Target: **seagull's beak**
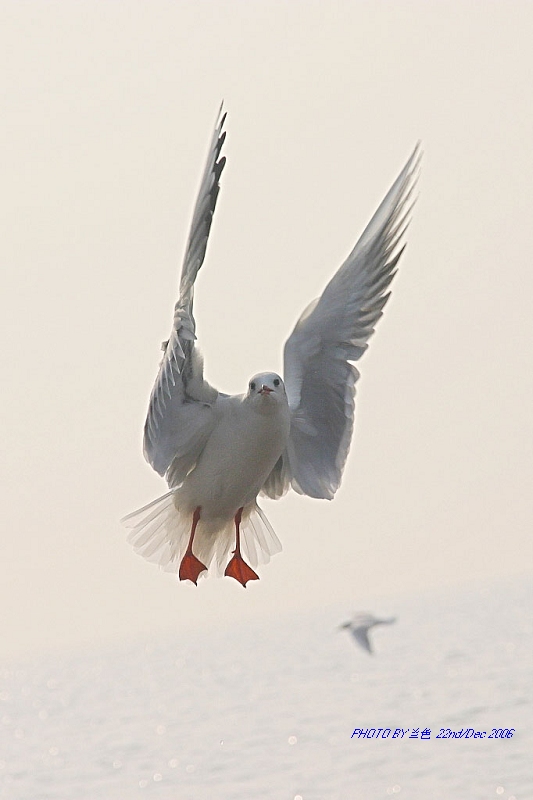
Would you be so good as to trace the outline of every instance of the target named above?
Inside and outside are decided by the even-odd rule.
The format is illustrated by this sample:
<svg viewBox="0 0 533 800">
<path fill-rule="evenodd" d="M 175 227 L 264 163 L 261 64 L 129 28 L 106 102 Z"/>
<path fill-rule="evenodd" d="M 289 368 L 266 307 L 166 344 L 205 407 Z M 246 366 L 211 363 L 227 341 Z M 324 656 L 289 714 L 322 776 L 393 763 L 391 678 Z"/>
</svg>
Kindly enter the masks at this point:
<svg viewBox="0 0 533 800">
<path fill-rule="evenodd" d="M 265 385 L 263 385 L 259 393 L 262 395 L 268 395 L 274 390 L 269 387 Z"/>
</svg>

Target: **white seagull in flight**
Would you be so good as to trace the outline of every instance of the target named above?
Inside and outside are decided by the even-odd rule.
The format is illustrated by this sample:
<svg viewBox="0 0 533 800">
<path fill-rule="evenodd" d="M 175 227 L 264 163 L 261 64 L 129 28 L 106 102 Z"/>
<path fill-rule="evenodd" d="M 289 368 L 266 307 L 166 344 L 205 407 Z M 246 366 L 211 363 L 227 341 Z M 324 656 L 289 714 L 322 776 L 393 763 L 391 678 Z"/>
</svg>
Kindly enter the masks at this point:
<svg viewBox="0 0 533 800">
<path fill-rule="evenodd" d="M 365 612 L 362 612 L 353 616 L 352 620 L 341 625 L 339 629 L 348 629 L 357 643 L 371 655 L 373 652 L 368 633 L 370 629 L 378 625 L 393 624 L 397 619 L 393 617 L 389 618 L 377 618 L 372 615 Z"/>
<path fill-rule="evenodd" d="M 290 488 L 314 498 L 331 499 L 339 487 L 353 432 L 355 384 L 360 374 L 353 364 L 361 358 L 389 296 L 388 289 L 404 247 L 401 240 L 408 224 L 419 163 L 418 145 L 353 249 L 316 301 L 306 307 L 284 347 L 284 379 L 272 372 L 261 372 L 250 379 L 245 393 L 231 396 L 218 391 L 203 378 L 203 363 L 196 344 L 193 298 L 195 278 L 203 263 L 225 161 L 221 153 L 226 134 L 221 109 L 213 135 L 189 233 L 170 339 L 163 344 L 164 353 L 150 399 L 144 431 L 144 455 L 155 471 L 166 478 L 170 491 L 122 520 L 132 529 L 128 539 L 138 553 L 195 585 L 200 574 L 211 566 L 243 584 L 259 578 L 253 568 L 281 550 L 280 542 L 256 501 L 260 493 L 276 500 Z"/>
</svg>

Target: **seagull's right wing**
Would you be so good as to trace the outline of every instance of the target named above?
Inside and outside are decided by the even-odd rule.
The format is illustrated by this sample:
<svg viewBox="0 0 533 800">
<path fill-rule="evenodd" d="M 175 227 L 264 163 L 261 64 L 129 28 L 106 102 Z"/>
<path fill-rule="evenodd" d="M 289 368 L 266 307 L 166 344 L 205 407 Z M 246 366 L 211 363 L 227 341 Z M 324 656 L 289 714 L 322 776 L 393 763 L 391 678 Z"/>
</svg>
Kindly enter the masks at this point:
<svg viewBox="0 0 533 800">
<path fill-rule="evenodd" d="M 220 178 L 226 159 L 220 155 L 226 134 L 223 130 L 225 118 L 221 107 L 212 139 L 194 211 L 181 274 L 179 298 L 175 306 L 173 326 L 170 338 L 164 345 L 164 354 L 151 395 L 144 433 L 144 454 L 151 466 L 161 475 L 168 473 L 169 484 L 176 487 L 194 464 L 212 428 L 213 422 L 213 406 L 219 393 L 204 380 L 202 360 L 195 345 L 195 322 L 193 314 L 194 283 L 205 256 L 209 233 L 220 188 Z"/>
<path fill-rule="evenodd" d="M 351 631 L 353 637 L 358 644 L 364 649 L 368 652 L 372 654 L 372 649 L 370 641 L 368 635 L 368 630 L 365 628 L 352 628 Z"/>
</svg>

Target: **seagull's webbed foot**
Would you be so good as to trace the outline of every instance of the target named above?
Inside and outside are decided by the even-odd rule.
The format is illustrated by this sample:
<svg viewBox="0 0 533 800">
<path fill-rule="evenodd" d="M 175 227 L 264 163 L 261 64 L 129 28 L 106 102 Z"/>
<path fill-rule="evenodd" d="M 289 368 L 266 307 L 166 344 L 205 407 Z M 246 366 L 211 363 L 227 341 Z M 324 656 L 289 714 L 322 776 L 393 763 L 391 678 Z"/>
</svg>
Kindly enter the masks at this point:
<svg viewBox="0 0 533 800">
<path fill-rule="evenodd" d="M 196 586 L 199 574 L 208 568 L 191 552 L 187 552 L 182 559 L 179 570 L 179 580 L 191 580 Z"/>
<path fill-rule="evenodd" d="M 236 533 L 236 545 L 233 556 L 227 566 L 224 574 L 237 580 L 245 587 L 247 582 L 251 580 L 259 580 L 259 577 L 243 559 L 240 550 L 240 527 L 242 516 L 243 508 L 239 508 L 234 518 Z"/>
<path fill-rule="evenodd" d="M 251 580 L 259 580 L 259 576 L 248 566 L 239 553 L 235 553 L 228 564 L 225 571 L 225 576 L 232 577 L 241 583 L 245 588 L 247 582 Z"/>
</svg>

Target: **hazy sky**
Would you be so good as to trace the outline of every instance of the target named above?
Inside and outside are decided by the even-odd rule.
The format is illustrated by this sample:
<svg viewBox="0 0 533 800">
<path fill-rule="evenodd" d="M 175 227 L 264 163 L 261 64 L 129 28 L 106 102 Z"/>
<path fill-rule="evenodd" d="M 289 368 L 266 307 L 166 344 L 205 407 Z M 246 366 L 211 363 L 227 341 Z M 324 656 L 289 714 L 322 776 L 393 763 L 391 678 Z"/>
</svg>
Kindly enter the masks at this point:
<svg viewBox="0 0 533 800">
<path fill-rule="evenodd" d="M 532 571 L 533 434 L 532 303 L 533 114 L 531 100 L 533 6 L 528 2 L 200 2 L 196 0 L 173 2 L 5 2 L 0 2 L 1 170 L 2 476 L 1 651 L 10 654 L 170 628 L 176 631 L 337 602 L 378 611 L 373 600 L 385 594 Z M 185 238 L 215 116 L 222 97 L 228 110 L 227 164 L 206 261 L 197 283 L 196 318 L 208 379 L 223 391 L 241 392 L 254 372 L 281 369 L 283 344 L 299 314 L 341 264 L 419 138 L 425 148 L 419 198 L 393 295 L 360 367 L 355 434 L 341 489 L 332 503 L 293 496 L 262 504 L 285 548 L 246 590 L 229 578 L 182 585 L 133 553 L 118 519 L 164 492 L 166 485 L 143 460 L 141 442 L 146 405 L 160 357 L 160 343 L 169 333 Z"/>
</svg>

